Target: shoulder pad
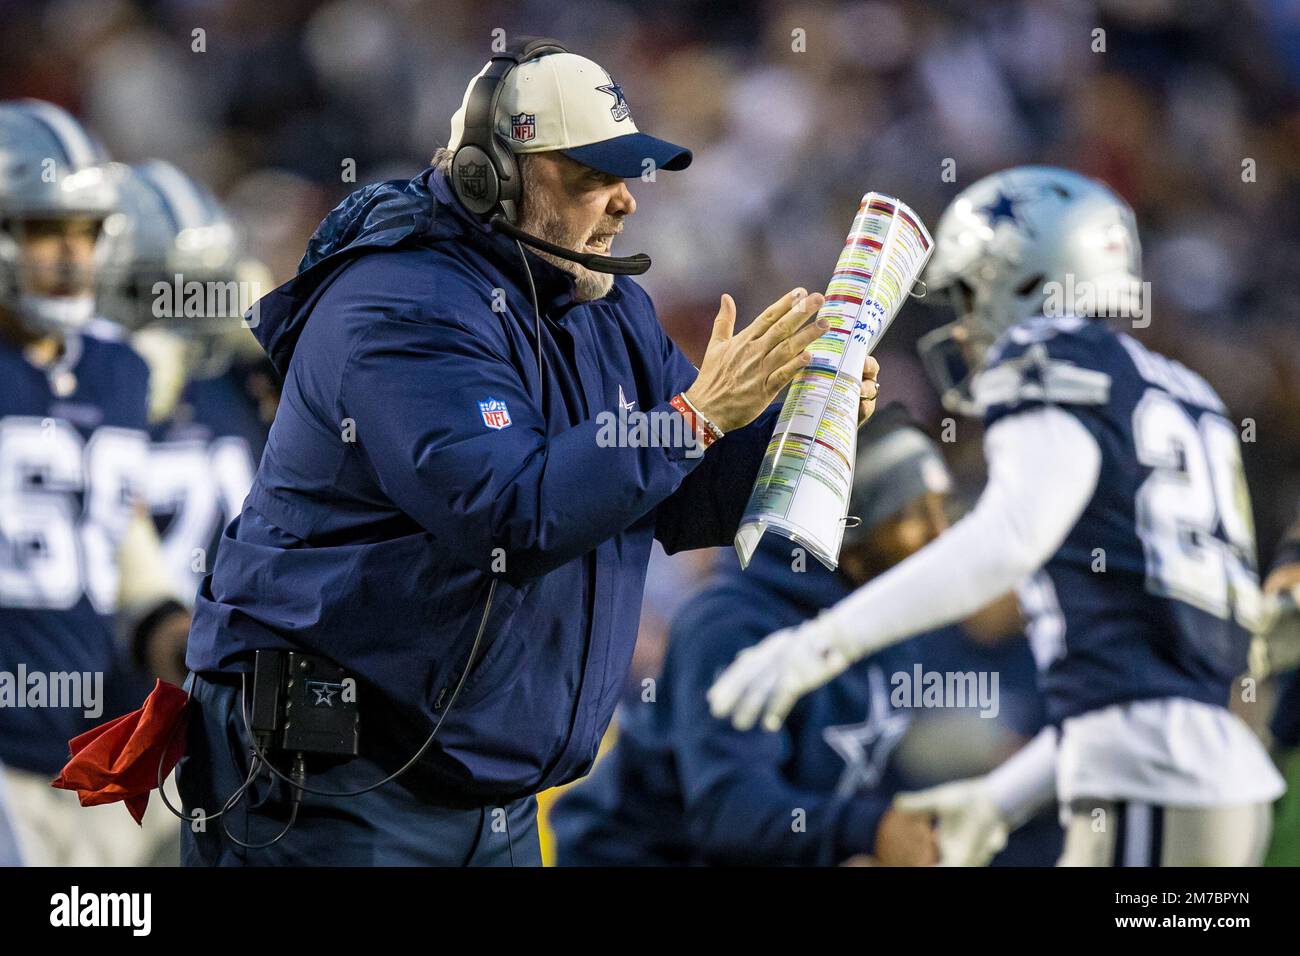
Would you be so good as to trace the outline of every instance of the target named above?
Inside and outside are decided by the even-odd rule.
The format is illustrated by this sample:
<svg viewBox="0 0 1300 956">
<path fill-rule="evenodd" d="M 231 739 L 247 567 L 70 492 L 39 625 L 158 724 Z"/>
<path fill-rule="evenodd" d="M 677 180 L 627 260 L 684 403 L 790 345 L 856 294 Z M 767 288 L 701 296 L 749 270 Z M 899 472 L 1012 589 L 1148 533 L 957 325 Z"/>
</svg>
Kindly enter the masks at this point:
<svg viewBox="0 0 1300 956">
<path fill-rule="evenodd" d="M 1109 373 L 1053 354 L 1044 342 L 1040 341 L 1017 351 L 1016 356 L 1003 358 L 996 364 L 976 376 L 972 386 L 972 394 L 980 410 L 986 412 L 994 406 L 1013 406 L 1028 402 L 1049 404 L 1104 405 L 1109 401 L 1112 377 Z"/>
</svg>

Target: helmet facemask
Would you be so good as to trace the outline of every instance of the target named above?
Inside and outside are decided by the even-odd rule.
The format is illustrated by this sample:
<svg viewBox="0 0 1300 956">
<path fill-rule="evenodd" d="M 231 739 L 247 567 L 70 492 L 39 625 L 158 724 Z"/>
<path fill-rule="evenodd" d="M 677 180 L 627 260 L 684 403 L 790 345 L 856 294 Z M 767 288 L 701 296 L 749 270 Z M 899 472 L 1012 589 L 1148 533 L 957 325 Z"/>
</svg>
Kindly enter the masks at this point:
<svg viewBox="0 0 1300 956">
<path fill-rule="evenodd" d="M 1021 280 L 1015 289 L 1002 294 L 1000 308 L 990 302 L 986 291 L 959 277 L 937 291 L 935 299 L 949 304 L 958 316 L 957 320 L 935 329 L 918 339 L 917 348 L 927 373 L 938 390 L 942 404 L 949 412 L 970 416 L 980 414 L 972 395 L 973 380 L 985 366 L 989 350 L 1009 325 L 1008 317 L 1013 316 L 1018 321 L 1041 312 L 1044 295 L 1044 276 L 1040 273 Z"/>
</svg>

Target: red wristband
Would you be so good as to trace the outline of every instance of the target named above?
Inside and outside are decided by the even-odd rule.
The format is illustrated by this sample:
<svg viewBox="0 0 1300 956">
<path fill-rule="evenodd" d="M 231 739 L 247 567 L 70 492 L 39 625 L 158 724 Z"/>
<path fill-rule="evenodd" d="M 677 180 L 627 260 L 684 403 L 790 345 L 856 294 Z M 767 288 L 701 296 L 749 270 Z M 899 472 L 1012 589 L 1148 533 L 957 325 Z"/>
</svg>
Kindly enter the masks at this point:
<svg viewBox="0 0 1300 956">
<path fill-rule="evenodd" d="M 716 441 L 716 437 L 704 424 L 685 400 L 682 394 L 677 394 L 670 401 L 670 405 L 681 414 L 691 428 L 703 448 L 707 448 Z"/>
</svg>

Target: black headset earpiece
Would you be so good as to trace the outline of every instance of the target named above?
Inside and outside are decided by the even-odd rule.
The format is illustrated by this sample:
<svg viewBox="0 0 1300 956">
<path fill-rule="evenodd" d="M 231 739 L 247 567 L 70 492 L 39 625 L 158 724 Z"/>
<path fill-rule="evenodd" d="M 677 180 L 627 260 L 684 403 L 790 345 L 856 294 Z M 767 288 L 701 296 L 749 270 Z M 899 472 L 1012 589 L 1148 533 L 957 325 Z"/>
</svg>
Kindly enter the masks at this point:
<svg viewBox="0 0 1300 956">
<path fill-rule="evenodd" d="M 546 55 L 569 52 L 557 40 L 541 37 L 523 37 L 511 44 L 506 51 L 494 55 L 487 70 L 476 81 L 470 93 L 465 111 L 462 136 L 452 160 L 451 185 L 456 197 L 468 211 L 488 221 L 500 214 L 512 225 L 517 219 L 517 205 L 521 190 L 518 163 L 509 146 L 495 129 L 494 119 L 506 76 L 518 65 Z"/>
</svg>

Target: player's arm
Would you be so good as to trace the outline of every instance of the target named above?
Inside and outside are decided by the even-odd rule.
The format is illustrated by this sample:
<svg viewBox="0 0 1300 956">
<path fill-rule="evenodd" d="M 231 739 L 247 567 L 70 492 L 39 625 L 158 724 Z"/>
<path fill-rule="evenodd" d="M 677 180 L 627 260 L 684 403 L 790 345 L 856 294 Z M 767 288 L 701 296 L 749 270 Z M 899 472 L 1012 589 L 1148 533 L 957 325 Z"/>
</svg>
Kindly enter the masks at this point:
<svg viewBox="0 0 1300 956">
<path fill-rule="evenodd" d="M 935 541 L 805 625 L 773 634 L 758 646 L 740 655 L 708 692 L 714 715 L 730 715 L 737 728 L 748 729 L 762 716 L 767 729 L 776 729 L 799 696 L 833 678 L 858 659 L 915 634 L 962 620 L 1020 584 L 1058 549 L 1096 491 L 1101 462 L 1100 446 L 1076 416 L 1055 406 L 1037 406 L 1000 419 L 987 431 L 984 444 L 990 479 L 975 508 Z"/>
<path fill-rule="evenodd" d="M 119 550 L 118 627 L 137 669 L 180 685 L 185 679 L 184 655 L 190 620 L 190 613 L 177 598 L 161 552 L 161 545 L 151 517 L 142 505 L 137 505 Z"/>
</svg>

